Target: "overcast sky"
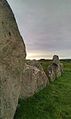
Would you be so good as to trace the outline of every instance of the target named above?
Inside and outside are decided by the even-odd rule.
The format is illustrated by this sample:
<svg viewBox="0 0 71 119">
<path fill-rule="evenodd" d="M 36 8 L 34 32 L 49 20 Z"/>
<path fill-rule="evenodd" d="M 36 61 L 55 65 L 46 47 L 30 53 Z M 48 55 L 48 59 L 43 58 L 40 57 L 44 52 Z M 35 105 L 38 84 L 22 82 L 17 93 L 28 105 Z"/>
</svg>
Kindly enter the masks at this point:
<svg viewBox="0 0 71 119">
<path fill-rule="evenodd" d="M 62 58 L 71 58 L 71 0 L 6 0 L 9 2 L 12 9 L 15 15 L 18 26 L 21 34 L 25 42 L 26 46 L 27 54 L 27 58 L 53 58 L 51 57 L 55 54 L 57 54 Z"/>
</svg>

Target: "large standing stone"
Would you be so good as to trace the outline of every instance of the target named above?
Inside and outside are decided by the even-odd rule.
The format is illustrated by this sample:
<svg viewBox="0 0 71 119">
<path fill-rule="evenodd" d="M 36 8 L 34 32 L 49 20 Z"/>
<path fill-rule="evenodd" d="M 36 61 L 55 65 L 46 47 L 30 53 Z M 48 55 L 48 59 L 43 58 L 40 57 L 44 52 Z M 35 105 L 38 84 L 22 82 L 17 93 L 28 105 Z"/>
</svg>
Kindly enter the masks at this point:
<svg viewBox="0 0 71 119">
<path fill-rule="evenodd" d="M 34 65 L 34 66 L 25 64 L 25 67 L 23 71 L 23 76 L 24 76 L 22 81 L 21 92 L 20 98 L 25 98 L 29 97 L 33 95 L 37 92 L 42 89 L 47 85 L 49 84 L 48 78 L 47 77 L 44 71 L 38 68 Z M 32 60 L 31 63 L 32 64 L 33 64 Z M 34 64 L 37 62 L 35 60 L 35 63 Z"/>
<path fill-rule="evenodd" d="M 23 75 L 24 61 L 26 54 L 25 50 L 25 46 L 22 38 L 19 32 L 14 16 L 11 9 L 6 0 L 0 0 L 0 119 L 13 119 L 14 114 L 18 103 L 18 99 L 20 94 L 21 87 L 20 83 L 21 85 L 21 80 Z"/>
</svg>

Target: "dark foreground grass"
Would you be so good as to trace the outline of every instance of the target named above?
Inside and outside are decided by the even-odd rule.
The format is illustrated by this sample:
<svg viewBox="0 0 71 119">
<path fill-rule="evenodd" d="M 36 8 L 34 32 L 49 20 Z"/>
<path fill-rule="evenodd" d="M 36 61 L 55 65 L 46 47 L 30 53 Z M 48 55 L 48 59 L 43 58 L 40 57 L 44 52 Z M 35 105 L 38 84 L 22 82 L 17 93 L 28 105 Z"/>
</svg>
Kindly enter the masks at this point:
<svg viewBox="0 0 71 119">
<path fill-rule="evenodd" d="M 65 70 L 63 76 L 57 80 L 52 83 L 41 91 L 33 96 L 26 100 L 19 100 L 19 105 L 15 115 L 15 118 L 13 119 L 71 119 L 71 62 L 67 63 L 69 62 L 64 62 Z"/>
</svg>

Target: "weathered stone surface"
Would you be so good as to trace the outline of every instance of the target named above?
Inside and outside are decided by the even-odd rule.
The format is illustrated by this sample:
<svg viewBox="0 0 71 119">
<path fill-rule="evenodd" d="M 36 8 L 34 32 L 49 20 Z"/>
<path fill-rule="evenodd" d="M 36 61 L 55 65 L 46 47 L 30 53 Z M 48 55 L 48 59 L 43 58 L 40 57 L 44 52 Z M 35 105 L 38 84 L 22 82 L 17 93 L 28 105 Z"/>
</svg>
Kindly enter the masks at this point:
<svg viewBox="0 0 71 119">
<path fill-rule="evenodd" d="M 47 74 L 49 81 L 54 81 L 55 79 L 55 74 L 53 68 L 53 66 L 51 64 L 49 67 L 48 65 Z"/>
<path fill-rule="evenodd" d="M 43 71 L 43 68 L 40 63 L 36 60 L 26 60 L 27 64 L 33 66 L 34 66 Z"/>
<path fill-rule="evenodd" d="M 63 71 L 63 65 L 60 63 L 59 58 L 56 54 L 55 56 L 54 54 L 52 63 L 48 68 L 47 75 L 50 81 L 53 81 L 62 75 Z"/>
<path fill-rule="evenodd" d="M 34 66 L 29 65 L 25 64 L 25 69 L 24 67 L 23 74 L 24 76 L 22 81 L 21 92 L 20 98 L 26 98 L 31 96 L 36 92 L 40 90 L 46 86 L 49 82 L 47 77 L 44 71 Z"/>
<path fill-rule="evenodd" d="M 23 72 L 24 64 L 24 60 L 26 55 L 24 42 L 23 41 L 18 29 L 14 16 L 11 9 L 10 8 L 10 7 L 6 1 L 7 0 L 0 0 L 0 119 L 13 119 L 14 114 L 18 103 L 18 99 L 20 94 L 21 86 L 21 81 Z"/>
</svg>

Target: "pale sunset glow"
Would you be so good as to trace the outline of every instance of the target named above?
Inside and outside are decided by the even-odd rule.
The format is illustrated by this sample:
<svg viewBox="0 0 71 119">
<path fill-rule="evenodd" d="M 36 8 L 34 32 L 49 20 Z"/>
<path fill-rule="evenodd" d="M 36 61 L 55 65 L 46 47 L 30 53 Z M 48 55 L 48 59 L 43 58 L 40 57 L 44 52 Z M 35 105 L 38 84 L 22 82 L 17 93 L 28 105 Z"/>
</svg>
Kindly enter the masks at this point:
<svg viewBox="0 0 71 119">
<path fill-rule="evenodd" d="M 66 58 L 70 59 L 71 57 L 68 57 L 67 58 L 66 52 L 68 55 L 69 56 L 69 55 L 71 52 L 71 51 L 67 50 L 68 51 L 60 51 L 62 52 L 58 51 L 54 51 L 50 52 L 52 51 L 44 52 L 45 51 L 38 52 L 32 51 L 34 52 L 27 52 L 27 57 L 25 58 L 30 59 L 38 59 L 36 60 L 41 59 L 45 59 L 43 58 L 48 59 L 52 59 L 53 55 L 55 55 L 59 54 L 60 59 L 66 59 Z"/>
<path fill-rule="evenodd" d="M 42 51 L 43 52 L 34 52 L 30 53 L 32 52 L 27 53 L 27 57 L 25 58 L 30 59 L 42 59 L 40 58 L 44 59 L 45 56 L 45 59 L 49 58 L 50 60 L 51 56 L 52 56 L 54 55 L 50 52 L 46 52 L 46 53 Z"/>
</svg>

